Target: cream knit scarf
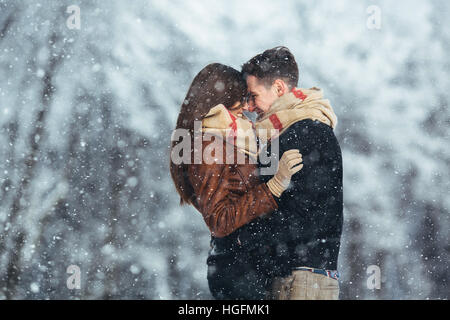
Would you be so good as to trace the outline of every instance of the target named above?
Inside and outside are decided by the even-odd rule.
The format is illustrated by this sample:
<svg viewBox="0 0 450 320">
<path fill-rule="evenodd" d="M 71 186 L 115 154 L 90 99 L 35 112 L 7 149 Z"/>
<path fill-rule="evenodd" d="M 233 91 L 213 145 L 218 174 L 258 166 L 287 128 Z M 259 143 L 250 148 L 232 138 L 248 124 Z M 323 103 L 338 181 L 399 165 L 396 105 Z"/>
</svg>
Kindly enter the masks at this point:
<svg viewBox="0 0 450 320">
<path fill-rule="evenodd" d="M 309 89 L 299 89 L 295 88 L 290 92 L 277 99 L 272 105 L 269 112 L 264 115 L 263 118 L 259 119 L 255 125 L 259 138 L 263 141 L 267 139 L 272 139 L 281 134 L 292 125 L 297 122 L 306 119 L 317 120 L 326 124 L 335 129 L 337 122 L 337 118 L 332 108 L 328 99 L 323 99 L 323 91 L 318 88 L 314 87 Z M 274 131 L 270 133 L 271 129 L 277 129 L 279 133 L 273 134 Z"/>
<path fill-rule="evenodd" d="M 228 111 L 224 105 L 220 104 L 211 109 L 202 121 L 202 132 L 221 137 L 228 143 L 235 145 L 237 149 L 255 159 L 257 155 L 257 146 L 255 133 L 251 122 L 242 118 L 236 117 Z"/>
</svg>

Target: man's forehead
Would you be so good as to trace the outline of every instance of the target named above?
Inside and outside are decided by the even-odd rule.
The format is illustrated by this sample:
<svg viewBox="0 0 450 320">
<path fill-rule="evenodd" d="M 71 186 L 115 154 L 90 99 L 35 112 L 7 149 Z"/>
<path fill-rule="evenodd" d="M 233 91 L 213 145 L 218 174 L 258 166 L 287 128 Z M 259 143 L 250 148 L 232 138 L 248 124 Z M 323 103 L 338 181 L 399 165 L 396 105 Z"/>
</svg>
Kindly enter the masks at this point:
<svg viewBox="0 0 450 320">
<path fill-rule="evenodd" d="M 247 82 L 248 92 L 255 92 L 260 90 L 261 83 L 260 83 L 259 79 L 252 75 L 249 75 L 247 78 Z"/>
</svg>

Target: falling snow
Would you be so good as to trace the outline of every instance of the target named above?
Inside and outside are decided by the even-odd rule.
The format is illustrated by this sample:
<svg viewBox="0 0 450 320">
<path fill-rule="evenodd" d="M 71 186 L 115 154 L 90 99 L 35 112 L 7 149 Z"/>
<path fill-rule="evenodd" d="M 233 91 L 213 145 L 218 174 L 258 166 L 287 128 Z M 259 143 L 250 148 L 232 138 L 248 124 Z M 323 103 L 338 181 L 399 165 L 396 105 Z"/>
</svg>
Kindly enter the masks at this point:
<svg viewBox="0 0 450 320">
<path fill-rule="evenodd" d="M 170 137 L 181 105 L 194 74 L 213 60 L 237 68 L 255 54 L 278 45 L 290 47 L 300 64 L 300 87 L 321 86 L 339 118 L 336 133 L 342 147 L 344 164 L 344 231 L 339 259 L 341 298 L 356 299 L 448 299 L 449 259 L 450 155 L 449 142 L 450 34 L 443 26 L 450 11 L 448 1 L 376 1 L 382 12 L 382 24 L 380 30 L 369 30 L 366 25 L 368 3 L 347 0 L 335 5 L 327 1 L 285 1 L 281 7 L 274 1 L 177 1 L 99 1 L 81 2 L 81 29 L 68 29 L 65 3 L 58 1 L 42 0 L 39 4 L 0 0 L 0 299 L 140 298 L 145 299 L 210 299 L 206 276 L 206 259 L 209 246 L 209 232 L 200 214 L 190 207 L 181 207 L 168 171 Z M 369 290 L 366 284 L 370 264 L 381 268 L 381 290 Z M 81 289 L 68 289 L 66 281 L 72 274 L 66 271 L 70 265 L 80 266 Z"/>
</svg>

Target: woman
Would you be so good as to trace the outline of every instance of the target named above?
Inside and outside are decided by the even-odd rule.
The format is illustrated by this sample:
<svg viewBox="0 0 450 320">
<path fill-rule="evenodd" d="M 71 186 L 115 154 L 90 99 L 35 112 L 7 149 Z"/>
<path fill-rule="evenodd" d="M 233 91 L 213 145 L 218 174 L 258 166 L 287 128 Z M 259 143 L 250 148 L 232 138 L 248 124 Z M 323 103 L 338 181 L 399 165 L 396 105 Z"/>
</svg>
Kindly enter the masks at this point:
<svg viewBox="0 0 450 320">
<path fill-rule="evenodd" d="M 264 246 L 258 246 L 254 236 L 262 236 L 264 223 L 277 206 L 274 196 L 280 197 L 281 193 L 286 189 L 292 175 L 302 168 L 302 159 L 298 150 L 288 150 L 280 159 L 278 171 L 267 184 L 261 182 L 256 174 L 257 167 L 254 161 L 256 156 L 256 142 L 251 122 L 242 118 L 242 110 L 246 108 L 246 84 L 238 71 L 230 67 L 219 64 L 210 64 L 195 77 L 183 102 L 175 130 L 182 129 L 188 132 L 192 147 L 196 145 L 194 139 L 194 121 L 201 121 L 202 150 L 212 150 L 208 162 L 204 153 L 201 163 L 194 161 L 194 150 L 190 149 L 191 164 L 171 162 L 170 171 L 177 190 L 181 198 L 181 204 L 192 204 L 202 215 L 211 232 L 211 249 L 207 260 L 209 285 L 212 295 L 218 299 L 264 299 L 267 274 L 263 267 L 261 258 L 269 253 Z M 233 161 L 230 160 L 227 148 L 232 150 Z M 172 151 L 177 150 L 177 141 L 172 143 Z M 245 157 L 246 163 L 238 162 L 239 157 Z M 217 145 L 222 147 L 223 152 L 218 151 Z M 210 148 L 214 142 L 216 148 Z"/>
</svg>

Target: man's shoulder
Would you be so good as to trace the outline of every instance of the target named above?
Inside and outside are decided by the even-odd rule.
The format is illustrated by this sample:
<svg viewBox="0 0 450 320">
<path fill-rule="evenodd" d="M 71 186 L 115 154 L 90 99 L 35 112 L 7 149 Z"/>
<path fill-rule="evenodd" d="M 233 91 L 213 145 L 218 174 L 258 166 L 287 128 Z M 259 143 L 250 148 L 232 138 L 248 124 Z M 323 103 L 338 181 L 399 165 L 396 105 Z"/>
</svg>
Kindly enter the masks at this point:
<svg viewBox="0 0 450 320">
<path fill-rule="evenodd" d="M 329 126 L 321 122 L 308 119 L 297 122 L 285 130 L 279 137 L 280 152 L 283 152 L 290 149 L 301 149 L 303 153 L 307 153 L 313 150 L 322 149 L 329 149 L 336 150 L 340 149 L 339 143 L 333 129 Z"/>
<path fill-rule="evenodd" d="M 328 125 L 316 120 L 307 119 L 298 121 L 285 130 L 280 136 L 280 140 L 287 139 L 291 139 L 292 137 L 305 138 L 315 135 L 319 134 L 320 135 L 330 135 L 330 134 L 334 135 L 333 129 Z"/>
</svg>

